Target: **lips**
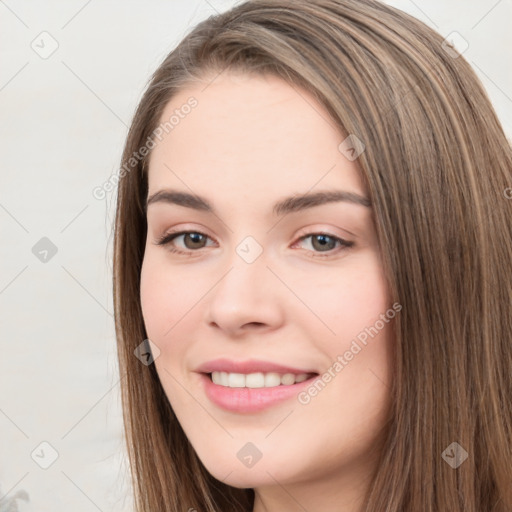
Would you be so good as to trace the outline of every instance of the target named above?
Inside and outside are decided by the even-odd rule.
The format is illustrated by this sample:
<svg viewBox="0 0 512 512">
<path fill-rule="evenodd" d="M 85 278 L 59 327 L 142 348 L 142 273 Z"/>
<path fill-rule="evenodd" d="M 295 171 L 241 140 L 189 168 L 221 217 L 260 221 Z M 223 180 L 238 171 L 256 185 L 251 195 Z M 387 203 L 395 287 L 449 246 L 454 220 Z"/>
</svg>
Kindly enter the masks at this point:
<svg viewBox="0 0 512 512">
<path fill-rule="evenodd" d="M 302 374 L 308 374 L 319 373 L 315 370 L 310 368 L 300 368 L 288 366 L 262 360 L 256 360 L 256 359 L 239 362 L 223 358 L 219 358 L 202 364 L 195 370 L 199 373 L 210 374 L 215 371 L 220 372 L 245 374 L 260 373 L 266 373 L 293 374 L 297 375 Z"/>
<path fill-rule="evenodd" d="M 307 368 L 292 367 L 261 360 L 253 360 L 238 362 L 226 359 L 218 359 L 201 364 L 196 370 L 200 377 L 204 392 L 211 402 L 225 410 L 236 413 L 257 413 L 267 408 L 292 399 L 318 376 L 318 372 Z"/>
</svg>

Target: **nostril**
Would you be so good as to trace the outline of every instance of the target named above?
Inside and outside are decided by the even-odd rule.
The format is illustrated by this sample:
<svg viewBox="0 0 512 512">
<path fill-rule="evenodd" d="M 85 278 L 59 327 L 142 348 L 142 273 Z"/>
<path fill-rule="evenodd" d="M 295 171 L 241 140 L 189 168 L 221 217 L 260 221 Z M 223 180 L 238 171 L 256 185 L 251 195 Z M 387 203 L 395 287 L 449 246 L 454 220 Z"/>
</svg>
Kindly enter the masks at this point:
<svg viewBox="0 0 512 512">
<path fill-rule="evenodd" d="M 260 328 L 258 327 L 263 326 L 266 324 L 259 322 L 251 322 L 245 325 L 249 326 L 253 326 L 256 327 Z"/>
</svg>

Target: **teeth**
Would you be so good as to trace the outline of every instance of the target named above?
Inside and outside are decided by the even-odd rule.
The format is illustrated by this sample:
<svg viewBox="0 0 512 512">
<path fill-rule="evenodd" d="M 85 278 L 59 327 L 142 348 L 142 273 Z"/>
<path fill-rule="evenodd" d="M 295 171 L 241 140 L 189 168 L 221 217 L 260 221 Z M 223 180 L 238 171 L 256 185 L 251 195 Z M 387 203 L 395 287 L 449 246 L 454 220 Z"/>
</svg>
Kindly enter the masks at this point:
<svg viewBox="0 0 512 512">
<path fill-rule="evenodd" d="M 295 377 L 295 382 L 298 383 L 302 382 L 306 380 L 307 380 L 308 376 L 307 374 L 300 374 Z"/>
<path fill-rule="evenodd" d="M 228 376 L 228 387 L 245 387 L 245 377 L 243 374 L 235 373 L 229 373 Z"/>
<path fill-rule="evenodd" d="M 275 373 L 268 373 L 266 374 L 265 375 L 265 387 L 272 387 L 279 386 L 281 383 L 281 377 L 279 374 Z"/>
<path fill-rule="evenodd" d="M 296 375 L 291 373 L 281 374 L 272 372 L 266 373 L 260 373 L 262 372 L 247 374 L 214 371 L 211 375 L 213 383 L 222 386 L 234 388 L 239 388 L 243 387 L 252 388 L 275 387 L 281 385 L 291 385 L 302 382 L 308 379 L 309 375 L 305 373 Z"/>
<path fill-rule="evenodd" d="M 281 384 L 284 385 L 291 385 L 295 383 L 295 375 L 293 374 L 287 373 L 289 374 L 284 374 L 281 378 Z"/>
<path fill-rule="evenodd" d="M 265 387 L 265 377 L 263 373 L 253 373 L 245 376 L 245 386 L 251 388 L 260 388 Z"/>
</svg>

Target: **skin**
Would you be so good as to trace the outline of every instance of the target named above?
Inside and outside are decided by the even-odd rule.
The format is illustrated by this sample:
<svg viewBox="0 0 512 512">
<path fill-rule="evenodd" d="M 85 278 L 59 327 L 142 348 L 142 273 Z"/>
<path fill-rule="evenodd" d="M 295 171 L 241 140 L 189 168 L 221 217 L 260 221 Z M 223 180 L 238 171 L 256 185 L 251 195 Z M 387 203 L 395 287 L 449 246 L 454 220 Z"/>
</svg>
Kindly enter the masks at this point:
<svg viewBox="0 0 512 512">
<path fill-rule="evenodd" d="M 230 486 L 256 489 L 254 512 L 320 511 L 358 512 L 375 466 L 390 408 L 392 320 L 383 327 L 306 406 L 294 398 L 256 413 L 243 414 L 222 410 L 207 398 L 195 369 L 202 363 L 223 356 L 234 360 L 261 359 L 300 368 L 314 368 L 320 375 L 350 348 L 352 341 L 391 307 L 382 267 L 371 207 L 345 202 L 334 202 L 275 217 L 271 211 L 274 202 L 289 196 L 322 190 L 346 190 L 367 197 L 356 161 L 349 161 L 337 148 L 344 139 L 325 109 L 309 94 L 277 78 L 224 72 L 205 88 L 211 80 L 189 86 L 171 99 L 161 118 L 165 121 L 193 95 L 199 103 L 151 152 L 148 180 L 149 196 L 166 187 L 204 196 L 214 205 L 218 215 L 162 202 L 150 203 L 147 213 L 148 231 L 141 276 L 141 300 L 147 335 L 161 352 L 154 362 L 163 387 L 184 431 L 209 473 Z M 236 247 L 249 235 L 264 249 L 260 256 L 250 265 L 237 254 Z M 249 441 L 263 454 L 260 460 L 248 469 L 235 455 Z M 177 237 L 169 246 L 157 245 L 158 239 L 172 230 L 204 233 L 208 238 Z M 301 241 L 299 237 L 322 232 L 354 243 L 349 249 L 331 240 L 324 251 L 313 235 Z M 169 252 L 172 245 L 188 255 Z"/>
</svg>

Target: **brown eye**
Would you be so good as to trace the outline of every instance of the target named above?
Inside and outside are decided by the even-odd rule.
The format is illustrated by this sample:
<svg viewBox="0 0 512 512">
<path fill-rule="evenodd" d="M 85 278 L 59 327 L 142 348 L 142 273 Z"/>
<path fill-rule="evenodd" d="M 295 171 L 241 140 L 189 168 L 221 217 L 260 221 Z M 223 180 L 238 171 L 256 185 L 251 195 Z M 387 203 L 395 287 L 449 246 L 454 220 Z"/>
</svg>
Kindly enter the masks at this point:
<svg viewBox="0 0 512 512">
<path fill-rule="evenodd" d="M 183 238 L 184 244 L 188 249 L 196 249 L 204 247 L 204 243 L 207 237 L 200 233 L 192 232 L 182 234 Z M 188 240 L 191 243 L 187 243 Z"/>
<path fill-rule="evenodd" d="M 206 247 L 206 242 L 210 237 L 201 232 L 189 231 L 181 231 L 183 232 L 170 233 L 166 234 L 157 241 L 157 245 L 161 245 L 168 246 L 169 251 L 182 254 L 190 254 L 197 251 L 199 249 Z M 182 239 L 182 245 L 176 246 L 176 241 Z"/>
</svg>

